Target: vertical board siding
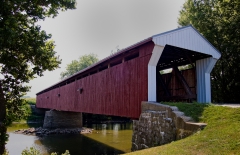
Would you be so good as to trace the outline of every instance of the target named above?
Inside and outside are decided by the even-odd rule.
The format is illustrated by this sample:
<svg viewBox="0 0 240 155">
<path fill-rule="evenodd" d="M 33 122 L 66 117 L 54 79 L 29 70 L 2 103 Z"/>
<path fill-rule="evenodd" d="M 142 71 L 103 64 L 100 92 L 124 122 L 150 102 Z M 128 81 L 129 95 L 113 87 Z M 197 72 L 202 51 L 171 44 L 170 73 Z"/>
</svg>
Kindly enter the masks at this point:
<svg viewBox="0 0 240 155">
<path fill-rule="evenodd" d="M 168 90 L 169 90 L 172 96 L 182 96 L 186 95 L 186 93 L 182 85 L 179 81 L 177 77 L 175 72 L 173 71 L 172 73 L 164 74 L 162 75 L 163 81 L 164 81 L 166 85 L 170 78 L 171 79 L 168 86 Z M 196 94 L 196 73 L 195 69 L 187 69 L 189 70 L 185 70 L 181 71 L 181 73 L 186 81 L 191 90 L 193 94 Z M 160 83 L 159 85 L 159 91 L 157 92 L 159 96 L 159 97 L 161 100 L 161 96 L 166 96 L 166 93 L 165 95 L 164 90 Z"/>
<path fill-rule="evenodd" d="M 77 89 L 78 89 L 82 88 L 83 90 L 82 94 L 80 94 L 80 91 L 77 91 L 76 94 L 76 106 L 75 104 L 76 109 L 78 109 L 80 111 L 84 110 L 83 109 L 84 103 L 83 105 L 84 101 L 84 96 L 82 95 L 84 92 L 82 81 L 84 80 L 78 80 L 77 79 L 76 84 Z"/>
<path fill-rule="evenodd" d="M 147 86 L 148 76 L 147 66 L 151 56 L 152 51 L 154 46 L 153 42 L 144 44 L 138 47 L 139 57 L 132 59 L 98 72 L 92 75 L 89 75 L 73 82 L 60 87 L 41 94 L 37 96 L 37 106 L 41 108 L 55 109 L 65 111 L 71 111 L 89 113 L 120 116 L 132 118 L 134 119 L 139 118 L 141 111 L 141 101 L 146 101 L 148 94 Z M 78 92 L 79 87 L 83 89 L 82 93 Z M 57 95 L 60 94 L 60 97 Z"/>
</svg>

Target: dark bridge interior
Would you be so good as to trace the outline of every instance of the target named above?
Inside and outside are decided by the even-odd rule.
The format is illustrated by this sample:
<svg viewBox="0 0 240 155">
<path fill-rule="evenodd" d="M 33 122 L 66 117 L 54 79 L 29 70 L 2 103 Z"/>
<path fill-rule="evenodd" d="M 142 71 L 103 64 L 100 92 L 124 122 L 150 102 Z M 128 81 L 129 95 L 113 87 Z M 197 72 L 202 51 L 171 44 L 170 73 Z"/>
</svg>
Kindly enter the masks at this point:
<svg viewBox="0 0 240 155">
<path fill-rule="evenodd" d="M 196 73 L 195 69 L 197 60 L 207 58 L 212 56 L 205 54 L 173 46 L 169 45 L 166 45 L 161 56 L 159 61 L 157 65 L 157 100 L 158 102 L 165 101 L 187 101 L 191 102 L 191 101 L 196 99 Z M 173 70 L 169 72 L 160 74 L 162 73 L 160 72 L 167 69 L 171 69 Z M 179 66 L 183 66 L 183 67 L 179 69 Z M 185 66 L 183 65 L 187 65 L 189 66 Z"/>
<path fill-rule="evenodd" d="M 212 56 L 205 54 L 189 50 L 173 46 L 169 45 L 166 45 L 158 63 L 157 67 L 161 70 L 168 69 L 168 68 L 172 68 L 175 66 L 179 66 L 191 64 L 191 65 L 195 65 L 196 60 L 207 58 Z"/>
</svg>

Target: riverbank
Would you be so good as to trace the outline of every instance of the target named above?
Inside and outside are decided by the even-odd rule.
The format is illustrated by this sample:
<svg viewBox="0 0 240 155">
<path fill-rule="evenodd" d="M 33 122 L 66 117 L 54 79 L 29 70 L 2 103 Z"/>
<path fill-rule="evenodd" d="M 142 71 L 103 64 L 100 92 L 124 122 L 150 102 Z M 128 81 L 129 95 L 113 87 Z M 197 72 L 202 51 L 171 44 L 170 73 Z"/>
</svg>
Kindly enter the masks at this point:
<svg viewBox="0 0 240 155">
<path fill-rule="evenodd" d="M 159 155 L 157 154 L 166 155 L 172 154 L 177 155 L 182 155 L 182 154 L 186 155 L 199 154 L 203 155 L 208 154 L 220 154 L 224 155 L 233 154 L 239 154 L 240 150 L 240 108 L 235 108 L 219 106 L 211 105 L 205 107 L 201 116 L 200 117 L 200 121 L 205 122 L 208 124 L 204 130 L 198 132 L 191 136 L 181 140 L 173 142 L 169 144 L 134 152 L 128 154 L 131 155 Z"/>
<path fill-rule="evenodd" d="M 45 129 L 41 127 L 36 128 L 21 129 L 14 131 L 14 133 L 19 134 L 29 135 L 38 136 L 42 136 L 40 137 L 44 136 L 53 135 L 73 134 L 85 134 L 92 133 L 93 129 L 82 127 L 84 128 L 80 128 L 62 129 L 59 128 L 55 129 Z"/>
<path fill-rule="evenodd" d="M 12 126 L 8 128 L 9 140 L 7 143 L 6 147 L 9 151 L 9 155 L 14 155 L 21 154 L 22 150 L 27 148 L 34 147 L 40 151 L 42 155 L 49 155 L 53 152 L 57 152 L 58 154 L 62 154 L 68 149 L 71 155 L 78 155 L 85 154 L 83 155 L 104 154 L 121 154 L 126 153 L 131 151 L 132 124 L 126 123 L 128 124 L 109 123 L 111 124 L 92 124 L 92 129 L 93 127 L 92 133 L 88 134 L 64 134 L 41 136 L 28 135 L 22 134 L 17 134 L 13 132 L 21 129 L 26 129 L 31 128 L 31 125 L 37 125 L 35 124 L 23 124 L 17 123 L 19 124 L 12 124 Z M 40 127 L 39 125 L 34 128 Z"/>
</svg>

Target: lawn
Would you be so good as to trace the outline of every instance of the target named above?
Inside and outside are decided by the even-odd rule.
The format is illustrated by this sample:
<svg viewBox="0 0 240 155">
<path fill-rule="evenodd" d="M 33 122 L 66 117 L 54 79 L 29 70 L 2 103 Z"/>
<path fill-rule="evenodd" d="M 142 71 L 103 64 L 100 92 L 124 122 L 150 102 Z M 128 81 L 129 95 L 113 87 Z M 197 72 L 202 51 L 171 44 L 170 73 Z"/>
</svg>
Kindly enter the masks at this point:
<svg viewBox="0 0 240 155">
<path fill-rule="evenodd" d="M 200 117 L 200 121 L 208 124 L 204 130 L 198 132 L 193 135 L 181 140 L 173 142 L 169 144 L 139 151 L 129 153 L 129 155 L 173 155 L 171 154 L 178 155 L 213 155 L 211 154 L 221 155 L 240 154 L 240 108 L 233 108 L 218 106 L 211 105 L 203 107 L 202 113 Z"/>
</svg>

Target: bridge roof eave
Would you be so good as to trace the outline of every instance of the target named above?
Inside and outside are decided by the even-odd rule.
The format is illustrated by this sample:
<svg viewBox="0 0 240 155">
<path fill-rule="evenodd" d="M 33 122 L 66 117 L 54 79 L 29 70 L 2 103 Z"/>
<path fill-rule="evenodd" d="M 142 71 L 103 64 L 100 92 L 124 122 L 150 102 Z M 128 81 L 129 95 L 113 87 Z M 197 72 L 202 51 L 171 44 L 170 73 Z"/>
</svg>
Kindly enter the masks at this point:
<svg viewBox="0 0 240 155">
<path fill-rule="evenodd" d="M 152 41 L 152 37 L 148 37 L 150 38 L 145 39 L 134 44 L 117 52 L 118 53 L 115 53 L 105 58 L 90 66 L 76 73 L 71 76 L 67 77 L 67 78 L 60 81 L 54 84 L 49 87 L 48 87 L 41 91 L 36 94 L 37 95 L 41 94 L 50 89 L 54 87 L 58 87 L 57 86 L 62 84 L 65 83 L 71 79 L 73 79 L 78 76 L 78 75 L 87 71 L 105 62 L 107 62 L 107 61 L 120 55 L 137 47 L 142 45 L 148 42 L 151 42 Z"/>
</svg>

